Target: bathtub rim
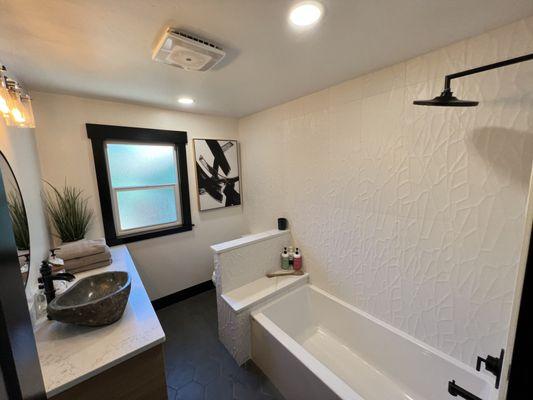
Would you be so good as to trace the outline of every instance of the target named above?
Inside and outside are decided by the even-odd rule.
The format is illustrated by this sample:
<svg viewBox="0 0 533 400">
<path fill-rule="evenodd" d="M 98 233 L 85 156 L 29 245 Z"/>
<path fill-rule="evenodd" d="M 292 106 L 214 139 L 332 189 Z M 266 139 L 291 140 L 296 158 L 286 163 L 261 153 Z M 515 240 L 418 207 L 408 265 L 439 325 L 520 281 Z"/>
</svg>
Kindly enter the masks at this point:
<svg viewBox="0 0 533 400">
<path fill-rule="evenodd" d="M 307 283 L 262 306 L 251 313 L 251 317 L 262 325 L 265 329 L 272 328 L 271 334 L 286 347 L 288 351 L 306 365 L 305 360 L 318 363 L 327 370 L 332 377 L 338 380 L 342 383 L 341 388 L 345 385 L 351 393 L 356 393 L 352 388 L 339 378 L 330 370 L 317 359 L 305 350 L 301 345 L 282 329 L 263 313 L 268 307 L 283 301 L 289 296 L 293 295 L 299 291 L 312 290 L 364 317 L 404 339 L 409 341 L 420 347 L 422 350 L 439 357 L 468 373 L 484 381 L 489 389 L 489 399 L 496 399 L 497 392 L 494 388 L 494 384 L 486 374 L 477 372 L 474 368 L 464 363 L 399 329 L 340 299 L 324 290 L 319 288 L 311 283 Z M 315 375 L 323 382 L 328 385 L 320 375 L 316 374 L 314 370 L 310 368 Z M 364 400 L 358 394 L 356 399 Z M 297 352 L 293 351 L 296 348 Z M 335 393 L 338 393 L 332 388 Z"/>
</svg>

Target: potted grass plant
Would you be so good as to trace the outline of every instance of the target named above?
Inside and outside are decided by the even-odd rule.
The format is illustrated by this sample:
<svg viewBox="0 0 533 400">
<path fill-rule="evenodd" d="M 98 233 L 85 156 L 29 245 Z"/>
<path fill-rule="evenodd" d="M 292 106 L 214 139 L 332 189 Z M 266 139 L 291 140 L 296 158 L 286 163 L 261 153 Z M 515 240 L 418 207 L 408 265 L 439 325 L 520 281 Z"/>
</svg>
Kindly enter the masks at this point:
<svg viewBox="0 0 533 400">
<path fill-rule="evenodd" d="M 30 249 L 30 240 L 28 224 L 26 211 L 21 197 L 15 192 L 13 191 L 8 193 L 8 206 L 17 248 L 22 251 Z"/>
<path fill-rule="evenodd" d="M 58 237 L 64 242 L 71 242 L 83 239 L 86 235 L 90 227 L 93 217 L 93 212 L 88 206 L 88 198 L 83 196 L 83 190 L 67 184 L 66 181 L 63 188 L 57 188 L 47 181 L 43 181 L 48 185 L 48 190 L 43 191 L 43 198 L 50 221 Z"/>
</svg>

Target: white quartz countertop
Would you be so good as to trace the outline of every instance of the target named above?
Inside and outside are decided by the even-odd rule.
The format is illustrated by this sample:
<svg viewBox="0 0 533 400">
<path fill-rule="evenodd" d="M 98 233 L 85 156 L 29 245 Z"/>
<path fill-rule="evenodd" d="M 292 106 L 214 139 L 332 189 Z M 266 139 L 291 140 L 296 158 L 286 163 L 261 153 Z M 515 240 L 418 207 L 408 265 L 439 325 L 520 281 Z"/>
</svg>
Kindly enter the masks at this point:
<svg viewBox="0 0 533 400">
<path fill-rule="evenodd" d="M 75 282 L 85 277 L 107 271 L 128 271 L 131 278 L 131 291 L 127 305 L 122 318 L 114 324 L 102 327 L 83 327 L 47 320 L 37 325 L 35 334 L 40 363 L 47 395 L 50 397 L 59 393 L 165 341 L 165 335 L 126 246 L 111 247 L 113 262 L 110 266 L 76 274 Z"/>
</svg>

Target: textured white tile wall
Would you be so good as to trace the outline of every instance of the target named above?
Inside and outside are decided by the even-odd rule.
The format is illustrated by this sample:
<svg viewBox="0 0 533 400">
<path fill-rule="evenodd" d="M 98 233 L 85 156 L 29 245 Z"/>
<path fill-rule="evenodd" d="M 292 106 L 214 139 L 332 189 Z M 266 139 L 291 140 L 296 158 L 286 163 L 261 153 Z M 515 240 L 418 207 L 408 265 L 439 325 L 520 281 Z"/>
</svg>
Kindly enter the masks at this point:
<svg viewBox="0 0 533 400">
<path fill-rule="evenodd" d="M 225 293 L 250 283 L 258 279 L 263 277 L 268 273 L 280 269 L 280 254 L 284 247 L 288 247 L 291 241 L 290 232 L 286 231 L 281 235 L 272 236 L 260 241 L 252 243 L 227 251 L 215 255 L 215 267 L 216 281 L 220 283 L 220 294 Z"/>
<path fill-rule="evenodd" d="M 479 65 L 533 52 L 533 17 L 493 31 L 242 119 L 239 126 L 242 149 L 245 215 L 253 232 L 273 228 L 277 216 L 288 217 L 293 238 L 303 250 L 304 262 L 314 284 L 472 366 L 477 354 L 496 354 L 505 343 L 521 241 L 524 209 L 533 153 L 533 61 L 453 81 L 453 90 L 461 97 L 482 101 L 478 108 L 464 109 L 415 107 L 411 104 L 414 99 L 434 97 L 441 92 L 444 74 Z"/>
</svg>

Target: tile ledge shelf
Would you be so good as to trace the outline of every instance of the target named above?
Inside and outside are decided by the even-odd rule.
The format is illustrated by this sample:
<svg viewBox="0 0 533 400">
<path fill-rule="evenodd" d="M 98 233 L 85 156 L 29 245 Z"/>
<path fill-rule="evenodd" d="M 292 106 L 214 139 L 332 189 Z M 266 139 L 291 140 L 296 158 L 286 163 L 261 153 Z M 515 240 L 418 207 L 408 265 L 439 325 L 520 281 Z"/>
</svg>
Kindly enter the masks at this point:
<svg viewBox="0 0 533 400">
<path fill-rule="evenodd" d="M 237 313 L 244 311 L 263 301 L 271 298 L 279 293 L 289 289 L 301 283 L 306 283 L 309 276 L 307 272 L 299 276 L 283 276 L 272 278 L 263 277 L 238 288 L 230 291 L 221 295 L 225 302 Z"/>
<path fill-rule="evenodd" d="M 211 248 L 215 254 L 219 254 L 252 244 L 273 238 L 285 235 L 290 233 L 290 230 L 279 230 L 275 229 L 259 233 L 246 235 L 240 238 L 233 240 L 217 244 L 211 246 Z"/>
</svg>

